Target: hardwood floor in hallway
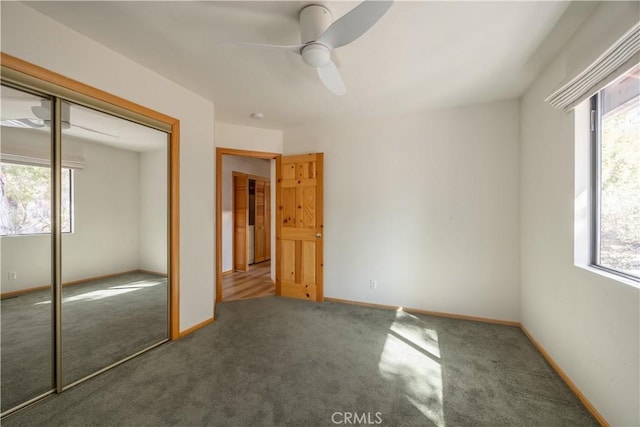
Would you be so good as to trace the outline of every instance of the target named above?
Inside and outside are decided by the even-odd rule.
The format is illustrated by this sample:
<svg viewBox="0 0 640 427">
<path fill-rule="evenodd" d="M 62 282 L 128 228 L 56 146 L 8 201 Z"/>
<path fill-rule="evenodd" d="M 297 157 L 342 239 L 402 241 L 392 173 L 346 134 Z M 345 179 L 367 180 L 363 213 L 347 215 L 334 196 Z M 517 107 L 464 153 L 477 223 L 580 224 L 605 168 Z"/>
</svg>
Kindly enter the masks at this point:
<svg viewBox="0 0 640 427">
<path fill-rule="evenodd" d="M 257 264 L 250 265 L 248 272 L 234 272 L 223 277 L 222 279 L 223 295 L 222 300 L 226 301 L 253 298 L 271 295 L 275 295 L 275 286 L 270 276 L 270 269 L 271 265 L 270 261 L 265 261 Z"/>
</svg>

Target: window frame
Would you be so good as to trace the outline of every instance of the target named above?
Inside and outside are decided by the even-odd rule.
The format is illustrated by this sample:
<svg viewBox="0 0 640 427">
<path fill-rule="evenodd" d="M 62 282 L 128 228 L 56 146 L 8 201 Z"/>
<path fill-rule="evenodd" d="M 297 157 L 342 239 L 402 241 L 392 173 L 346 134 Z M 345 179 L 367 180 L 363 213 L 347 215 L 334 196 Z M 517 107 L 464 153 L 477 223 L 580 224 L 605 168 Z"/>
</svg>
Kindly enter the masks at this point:
<svg viewBox="0 0 640 427">
<path fill-rule="evenodd" d="M 601 94 L 605 89 L 603 88 L 589 98 L 590 148 L 590 157 L 591 161 L 589 166 L 590 180 L 590 219 L 589 266 L 595 269 L 636 282 L 640 282 L 640 277 L 609 267 L 605 266 L 600 263 L 601 241 L 600 233 L 601 229 L 601 202 L 602 162 L 602 141 L 601 136 L 602 124 L 602 98 Z"/>
<path fill-rule="evenodd" d="M 74 169 L 70 167 L 63 167 L 60 169 L 69 171 L 69 231 L 61 231 L 62 234 L 74 234 L 75 230 L 75 206 L 74 188 L 75 186 Z M 5 238 L 21 237 L 40 236 L 51 234 L 51 231 L 47 232 L 37 232 L 13 234 L 4 234 L 0 233 L 0 237 Z M 51 169 L 51 166 L 44 164 L 35 164 L 14 162 L 0 161 L 0 165 L 14 165 L 26 167 L 39 167 Z M 50 209 L 54 209 L 52 205 Z M 64 230 L 64 226 L 61 228 Z"/>
</svg>

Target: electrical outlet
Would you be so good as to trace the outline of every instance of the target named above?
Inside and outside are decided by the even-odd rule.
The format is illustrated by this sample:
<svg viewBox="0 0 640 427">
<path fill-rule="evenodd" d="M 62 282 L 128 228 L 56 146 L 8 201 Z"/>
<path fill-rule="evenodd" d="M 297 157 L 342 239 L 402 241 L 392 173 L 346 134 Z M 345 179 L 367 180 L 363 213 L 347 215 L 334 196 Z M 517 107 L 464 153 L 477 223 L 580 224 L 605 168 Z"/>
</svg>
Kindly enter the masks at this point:
<svg viewBox="0 0 640 427">
<path fill-rule="evenodd" d="M 16 280 L 17 278 L 17 273 L 15 272 L 9 272 L 8 277 L 9 280 Z"/>
<path fill-rule="evenodd" d="M 370 289 L 377 289 L 377 281 L 372 279 L 370 281 Z"/>
</svg>

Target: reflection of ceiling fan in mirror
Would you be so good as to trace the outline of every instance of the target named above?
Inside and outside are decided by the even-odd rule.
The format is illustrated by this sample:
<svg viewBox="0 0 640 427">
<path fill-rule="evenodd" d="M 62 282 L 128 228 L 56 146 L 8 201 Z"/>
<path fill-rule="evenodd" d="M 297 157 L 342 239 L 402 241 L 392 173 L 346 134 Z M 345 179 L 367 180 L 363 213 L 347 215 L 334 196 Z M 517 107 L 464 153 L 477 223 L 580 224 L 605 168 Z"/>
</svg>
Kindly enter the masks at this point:
<svg viewBox="0 0 640 427">
<path fill-rule="evenodd" d="M 42 128 L 51 128 L 51 102 L 48 100 L 41 100 L 41 105 L 31 107 L 31 110 L 35 117 L 36 118 L 29 118 L 9 119 L 0 121 L 1 126 L 21 128 L 31 128 L 35 129 Z M 62 106 L 62 129 L 71 129 L 76 128 L 95 133 L 116 138 L 119 136 L 71 123 L 70 119 L 71 107 L 69 103 L 63 101 Z"/>
</svg>

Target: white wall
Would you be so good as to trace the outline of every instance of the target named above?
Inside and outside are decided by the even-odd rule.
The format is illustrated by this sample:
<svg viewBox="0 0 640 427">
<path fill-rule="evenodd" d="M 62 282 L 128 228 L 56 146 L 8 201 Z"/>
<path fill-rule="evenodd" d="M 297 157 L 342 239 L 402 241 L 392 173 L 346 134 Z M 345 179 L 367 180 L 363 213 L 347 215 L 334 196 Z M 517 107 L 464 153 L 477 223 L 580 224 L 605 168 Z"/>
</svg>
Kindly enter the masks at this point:
<svg viewBox="0 0 640 427">
<path fill-rule="evenodd" d="M 79 34 L 24 5 L 16 2 L 1 2 L 1 23 L 2 51 L 45 68 L 179 119 L 181 132 L 181 183 L 180 296 L 180 329 L 185 330 L 214 316 L 214 220 L 214 110 L 211 102 L 187 90 L 127 58 Z"/>
<path fill-rule="evenodd" d="M 259 128 L 216 122 L 215 131 L 216 146 L 220 147 L 274 153 L 282 153 L 283 149 L 283 131 L 277 130 Z M 272 210 L 271 225 L 272 234 L 271 243 L 271 278 L 275 281 L 276 250 L 275 247 L 275 198 L 276 194 L 275 187 L 275 161 L 271 160 L 271 184 L 272 182 L 271 201 Z M 223 272 L 225 270 L 223 262 Z"/>
<path fill-rule="evenodd" d="M 217 122 L 215 126 L 216 146 L 220 147 L 275 153 L 282 153 L 283 145 L 283 132 L 280 130 L 267 129 Z"/>
<path fill-rule="evenodd" d="M 62 240 L 62 281 L 65 282 L 138 269 L 138 258 L 140 210 L 138 200 L 140 195 L 139 176 L 139 153 L 131 151 L 118 149 L 95 143 L 84 143 L 85 168 L 74 172 L 74 233 L 64 234 Z"/>
<path fill-rule="evenodd" d="M 325 296 L 346 299 L 514 321 L 519 321 L 518 144 L 518 103 L 514 100 L 451 110 L 435 111 L 398 117 L 338 121 L 284 130 L 284 154 L 325 152 L 324 204 Z M 368 285 L 371 279 L 378 280 L 378 288 L 372 291 Z"/>
<path fill-rule="evenodd" d="M 527 91 L 521 102 L 521 187 L 522 293 L 521 298 L 522 324 L 548 352 L 611 425 L 622 426 L 640 425 L 640 342 L 640 291 L 636 288 L 574 266 L 574 114 L 556 110 L 545 103 L 544 99 L 579 70 L 578 64 L 587 65 L 637 21 L 640 14 L 639 3 L 603 2 L 598 5 L 555 60 Z"/>
<path fill-rule="evenodd" d="M 233 207 L 232 203 L 233 195 L 233 172 L 241 172 L 252 175 L 264 177 L 270 180 L 270 176 L 271 162 L 268 160 L 226 155 L 222 158 L 222 230 L 222 272 L 233 270 Z M 275 206 L 271 203 L 272 212 Z M 276 229 L 272 229 L 273 235 Z"/>
<path fill-rule="evenodd" d="M 139 153 L 87 142 L 65 135 L 63 154 L 68 151 L 85 162 L 84 168 L 74 171 L 73 205 L 74 209 L 74 233 L 63 233 L 62 245 L 63 251 L 62 281 L 67 282 L 138 269 L 138 232 L 140 217 L 139 200 Z M 49 235 L 31 235 L 27 236 L 7 236 L 0 238 L 2 253 L 1 260 L 2 274 L 1 288 L 3 293 L 51 284 L 51 241 Z M 2 135 L 3 141 L 2 149 L 9 151 L 12 145 L 39 145 L 46 148 L 49 142 L 47 133 L 10 129 L 3 129 Z M 17 280 L 8 280 L 8 272 L 16 272 Z"/>
<path fill-rule="evenodd" d="M 167 170 L 168 158 L 167 147 L 139 153 L 140 163 L 140 196 L 139 203 L 140 207 L 139 236 L 139 269 L 165 274 L 167 273 L 168 248 L 167 243 L 167 224 L 168 212 L 167 185 L 168 179 Z"/>
</svg>

